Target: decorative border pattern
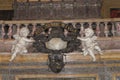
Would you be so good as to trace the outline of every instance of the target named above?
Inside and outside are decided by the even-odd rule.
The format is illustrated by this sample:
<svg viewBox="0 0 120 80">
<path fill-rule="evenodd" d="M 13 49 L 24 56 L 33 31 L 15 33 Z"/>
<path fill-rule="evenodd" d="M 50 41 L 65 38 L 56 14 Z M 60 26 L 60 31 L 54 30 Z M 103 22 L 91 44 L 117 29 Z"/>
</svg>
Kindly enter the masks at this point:
<svg viewBox="0 0 120 80">
<path fill-rule="evenodd" d="M 95 77 L 97 79 L 95 80 L 99 80 L 99 78 L 97 74 L 46 74 L 42 75 L 44 74 L 39 74 L 37 75 L 33 74 L 29 75 L 25 74 L 26 75 L 19 75 L 15 76 L 15 80 L 19 80 L 21 78 L 74 78 L 87 77 Z"/>
</svg>

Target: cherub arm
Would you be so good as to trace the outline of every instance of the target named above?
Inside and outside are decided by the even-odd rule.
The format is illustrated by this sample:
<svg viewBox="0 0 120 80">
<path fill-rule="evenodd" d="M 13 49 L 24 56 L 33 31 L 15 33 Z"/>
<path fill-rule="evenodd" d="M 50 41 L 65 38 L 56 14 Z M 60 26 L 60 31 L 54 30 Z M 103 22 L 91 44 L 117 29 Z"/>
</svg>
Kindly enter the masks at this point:
<svg viewBox="0 0 120 80">
<path fill-rule="evenodd" d="M 87 38 L 82 38 L 78 37 L 76 38 L 83 41 L 87 41 L 89 39 Z"/>
<path fill-rule="evenodd" d="M 29 42 L 34 42 L 34 40 L 33 39 L 23 38 L 24 41 Z"/>
</svg>

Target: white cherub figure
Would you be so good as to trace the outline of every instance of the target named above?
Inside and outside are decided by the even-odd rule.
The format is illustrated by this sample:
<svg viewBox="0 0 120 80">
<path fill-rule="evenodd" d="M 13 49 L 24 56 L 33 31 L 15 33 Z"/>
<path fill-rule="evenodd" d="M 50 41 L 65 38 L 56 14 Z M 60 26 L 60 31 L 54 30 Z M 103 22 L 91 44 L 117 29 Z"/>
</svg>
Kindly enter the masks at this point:
<svg viewBox="0 0 120 80">
<path fill-rule="evenodd" d="M 12 47 L 11 51 L 12 55 L 10 60 L 9 61 L 15 60 L 14 59 L 18 53 L 23 54 L 23 53 L 27 53 L 28 51 L 27 50 L 27 46 L 30 42 L 31 43 L 35 41 L 32 39 L 28 39 L 27 37 L 29 33 L 29 29 L 27 27 L 23 27 L 22 29 L 21 27 L 19 34 L 17 34 L 13 36 L 15 39 L 15 43 Z"/>
<path fill-rule="evenodd" d="M 97 41 L 96 43 L 97 38 L 98 37 L 94 35 L 94 31 L 90 28 L 86 28 L 85 31 L 85 37 L 82 38 L 78 37 L 77 38 L 81 40 L 83 44 L 83 50 L 82 48 L 83 52 L 83 54 L 85 57 L 88 53 L 93 59 L 93 61 L 97 61 L 96 60 L 94 53 L 94 50 L 98 51 L 101 55 L 102 53 L 102 52 L 99 46 L 98 45 Z"/>
</svg>

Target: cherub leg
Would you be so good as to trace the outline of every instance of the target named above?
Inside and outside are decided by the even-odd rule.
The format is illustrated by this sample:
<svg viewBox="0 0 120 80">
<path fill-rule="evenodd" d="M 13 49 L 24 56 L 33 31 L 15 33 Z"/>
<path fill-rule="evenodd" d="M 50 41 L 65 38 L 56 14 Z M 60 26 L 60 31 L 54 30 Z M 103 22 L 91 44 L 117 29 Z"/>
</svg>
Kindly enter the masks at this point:
<svg viewBox="0 0 120 80">
<path fill-rule="evenodd" d="M 85 57 L 88 53 L 88 51 L 86 45 L 85 47 L 85 42 L 83 40 L 82 43 L 83 49 L 82 47 L 83 53 L 82 53 Z"/>
<path fill-rule="evenodd" d="M 99 53 L 100 54 L 102 55 L 103 53 L 100 47 L 99 46 L 95 46 L 95 51 L 96 49 Z"/>
<path fill-rule="evenodd" d="M 18 52 L 16 50 L 12 55 L 10 61 L 9 59 L 10 62 L 14 60 Z"/>
<path fill-rule="evenodd" d="M 88 50 L 84 48 L 83 50 L 83 54 L 85 57 L 88 53 Z"/>
<path fill-rule="evenodd" d="M 15 45 L 13 45 L 11 51 L 11 53 L 13 53 L 15 48 Z"/>
<path fill-rule="evenodd" d="M 93 61 L 97 61 L 96 60 L 95 56 L 92 50 L 90 49 L 88 49 L 88 51 L 90 55 L 93 59 Z"/>
<path fill-rule="evenodd" d="M 26 48 L 23 48 L 23 50 L 21 54 L 25 54 L 29 52 L 28 51 Z"/>
</svg>

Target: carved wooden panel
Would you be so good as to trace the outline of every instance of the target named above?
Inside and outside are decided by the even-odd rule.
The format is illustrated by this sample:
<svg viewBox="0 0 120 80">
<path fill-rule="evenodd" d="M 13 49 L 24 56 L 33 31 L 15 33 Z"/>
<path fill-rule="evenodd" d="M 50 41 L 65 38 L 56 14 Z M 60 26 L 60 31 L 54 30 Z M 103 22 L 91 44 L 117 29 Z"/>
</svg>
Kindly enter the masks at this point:
<svg viewBox="0 0 120 80">
<path fill-rule="evenodd" d="M 27 15 L 27 11 L 28 7 L 27 9 L 27 3 L 19 3 L 18 5 L 19 7 L 17 9 L 17 14 L 16 12 L 17 16 L 17 19 L 27 19 L 28 13 Z"/>
<path fill-rule="evenodd" d="M 55 19 L 62 19 L 62 15 L 61 17 L 62 11 L 62 6 L 60 2 L 54 2 L 52 5 L 53 9 L 52 14 L 52 18 Z"/>
<path fill-rule="evenodd" d="M 77 0 L 74 4 L 74 12 L 75 18 L 81 19 L 82 18 L 86 18 L 86 9 L 85 2 L 82 0 Z"/>
<path fill-rule="evenodd" d="M 26 0 L 23 1 L 19 0 L 17 0 L 19 1 L 14 4 L 14 19 L 20 19 L 18 20 L 29 19 L 74 19 L 91 18 L 100 18 L 100 10 L 101 4 L 100 0 L 93 0 L 95 1 L 87 0 L 57 0 L 53 1 L 47 0 L 40 0 L 36 1 L 36 0 L 26 2 Z"/>
<path fill-rule="evenodd" d="M 67 3 L 63 3 L 62 6 L 62 17 L 65 19 L 72 19 L 73 17 L 73 3 L 71 3 L 65 2 Z"/>
<path fill-rule="evenodd" d="M 37 13 L 38 13 L 37 7 L 36 3 L 31 3 L 29 4 L 28 13 L 29 11 L 28 15 L 28 19 L 31 19 L 29 20 L 33 19 L 37 19 L 38 15 Z M 33 15 L 35 16 L 32 16 Z"/>
<path fill-rule="evenodd" d="M 51 5 L 48 1 L 48 3 L 42 3 L 40 7 L 40 18 L 43 19 L 50 19 L 52 11 L 51 13 L 51 11 L 52 3 Z"/>
<path fill-rule="evenodd" d="M 100 17 L 101 4 L 100 0 L 91 0 L 93 1 L 89 0 L 87 2 L 88 14 L 89 18 L 96 18 Z"/>
</svg>

